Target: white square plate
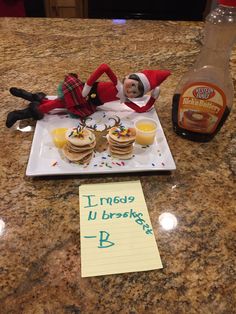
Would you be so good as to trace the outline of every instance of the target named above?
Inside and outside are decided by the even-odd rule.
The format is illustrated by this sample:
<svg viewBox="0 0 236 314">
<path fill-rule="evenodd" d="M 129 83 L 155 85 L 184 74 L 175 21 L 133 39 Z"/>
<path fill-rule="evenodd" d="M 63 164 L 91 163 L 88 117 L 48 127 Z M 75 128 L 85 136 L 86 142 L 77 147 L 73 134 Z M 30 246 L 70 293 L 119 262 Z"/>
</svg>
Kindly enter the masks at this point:
<svg viewBox="0 0 236 314">
<path fill-rule="evenodd" d="M 156 137 L 154 144 L 149 146 L 142 146 L 138 144 L 134 144 L 133 157 L 129 160 L 123 160 L 115 159 L 109 155 L 108 150 L 101 153 L 95 152 L 92 159 L 88 165 L 81 165 L 69 162 L 62 154 L 61 150 L 55 147 L 51 135 L 51 131 L 56 128 L 67 127 L 76 127 L 80 124 L 80 119 L 71 118 L 68 114 L 60 114 L 56 113 L 45 115 L 44 119 L 37 122 L 28 163 L 26 171 L 26 176 L 67 175 L 74 175 L 95 174 L 139 172 L 154 171 L 166 171 L 175 170 L 176 166 L 171 153 L 166 139 L 158 117 L 156 113 L 155 109 L 141 114 L 133 111 L 124 105 L 117 103 L 108 103 L 104 105 L 97 108 L 99 109 L 86 121 L 86 126 L 92 126 L 97 125 L 97 130 L 102 131 L 105 125 L 111 126 L 118 117 L 123 125 L 129 127 L 133 127 L 135 119 L 142 117 L 149 117 L 155 119 L 158 125 Z"/>
</svg>

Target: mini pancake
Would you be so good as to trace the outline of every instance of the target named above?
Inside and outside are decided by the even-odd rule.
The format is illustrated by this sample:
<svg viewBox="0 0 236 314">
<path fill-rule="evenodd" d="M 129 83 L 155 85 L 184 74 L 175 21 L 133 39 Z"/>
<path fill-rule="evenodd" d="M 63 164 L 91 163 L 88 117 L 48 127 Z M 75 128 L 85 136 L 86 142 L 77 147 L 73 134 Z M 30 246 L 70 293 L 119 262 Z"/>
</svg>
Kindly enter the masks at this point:
<svg viewBox="0 0 236 314">
<path fill-rule="evenodd" d="M 125 147 L 130 145 L 134 143 L 135 140 L 128 141 L 124 143 L 119 142 L 114 140 L 108 136 L 108 140 L 109 144 L 113 145 L 114 146 Z"/>
<path fill-rule="evenodd" d="M 93 149 L 89 149 L 82 151 L 78 152 L 80 151 L 75 151 L 72 149 L 71 148 L 69 141 L 67 144 L 63 146 L 63 148 L 71 153 L 79 155 L 84 155 L 88 153 L 93 151 Z"/>
<path fill-rule="evenodd" d="M 116 142 L 123 143 L 133 141 L 135 140 L 136 132 L 137 131 L 133 128 L 114 127 L 113 127 L 109 130 L 109 137 Z"/>
<path fill-rule="evenodd" d="M 133 147 L 129 147 L 125 149 L 121 148 L 123 149 L 118 149 L 112 146 L 110 146 L 110 149 L 109 147 L 111 153 L 114 154 L 121 155 L 128 154 L 133 152 Z"/>
<path fill-rule="evenodd" d="M 67 151 L 68 151 L 75 154 L 85 154 L 91 152 L 93 152 L 93 149 L 88 149 L 81 151 L 76 151 L 72 149 L 71 148 L 69 144 L 67 144 Z"/>
<path fill-rule="evenodd" d="M 62 150 L 66 158 L 71 161 L 76 162 L 80 161 L 85 157 L 93 153 L 93 150 L 91 150 L 84 152 L 75 152 L 71 151 L 67 144 L 62 148 Z"/>
<path fill-rule="evenodd" d="M 76 146 L 71 143 L 68 140 L 67 144 L 70 148 L 71 151 L 77 152 L 81 152 L 89 150 L 94 150 L 92 149 L 96 146 L 96 142 L 95 140 L 92 144 L 81 146 Z"/>
<path fill-rule="evenodd" d="M 69 129 L 66 133 L 66 140 L 70 142 L 72 144 L 79 147 L 92 144 L 95 140 L 95 135 L 89 130 L 85 128 L 77 129 L 79 128 L 71 128 L 73 129 Z"/>
<path fill-rule="evenodd" d="M 109 145 L 109 150 L 112 157 L 119 159 L 131 159 L 133 156 L 133 144 L 135 140 L 136 134 L 136 132 L 134 128 L 114 127 L 110 129 L 108 134 L 107 137 Z"/>
<path fill-rule="evenodd" d="M 62 151 L 64 155 L 69 161 L 81 164 L 89 163 L 93 155 L 94 149 L 96 145 L 96 139 L 94 134 L 89 130 L 85 128 L 71 128 L 73 129 L 69 129 L 66 133 L 66 139 L 67 141 L 65 145 L 63 146 Z"/>
<path fill-rule="evenodd" d="M 91 160 L 93 156 L 93 151 L 91 154 L 86 156 L 82 159 L 79 161 L 78 161 L 74 163 L 81 164 L 89 164 L 89 163 Z"/>
<path fill-rule="evenodd" d="M 123 155 L 112 154 L 113 157 L 118 159 L 125 160 L 131 159 L 133 157 L 133 153 L 129 154 Z"/>
</svg>

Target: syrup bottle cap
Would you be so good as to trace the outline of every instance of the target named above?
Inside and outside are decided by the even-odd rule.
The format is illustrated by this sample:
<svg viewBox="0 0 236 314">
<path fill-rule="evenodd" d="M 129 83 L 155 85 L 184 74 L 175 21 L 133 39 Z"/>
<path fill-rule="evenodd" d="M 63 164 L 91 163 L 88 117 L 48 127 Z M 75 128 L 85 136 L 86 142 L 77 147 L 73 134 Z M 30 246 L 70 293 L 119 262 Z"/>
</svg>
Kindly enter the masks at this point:
<svg viewBox="0 0 236 314">
<path fill-rule="evenodd" d="M 236 7 L 236 0 L 219 0 L 219 4 L 227 6 Z"/>
</svg>

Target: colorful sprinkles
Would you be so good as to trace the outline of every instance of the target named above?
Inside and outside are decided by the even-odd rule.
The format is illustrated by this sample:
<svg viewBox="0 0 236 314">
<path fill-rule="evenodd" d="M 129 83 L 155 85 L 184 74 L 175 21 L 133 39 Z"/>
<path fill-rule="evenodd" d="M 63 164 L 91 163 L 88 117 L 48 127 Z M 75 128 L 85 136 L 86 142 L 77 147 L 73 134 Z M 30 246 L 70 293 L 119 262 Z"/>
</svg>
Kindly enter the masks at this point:
<svg viewBox="0 0 236 314">
<path fill-rule="evenodd" d="M 69 137 L 73 137 L 84 138 L 84 127 L 81 127 L 79 124 L 77 127 L 73 128 L 70 134 L 69 133 Z"/>
<path fill-rule="evenodd" d="M 118 137 L 116 138 L 125 137 L 129 137 L 131 136 L 131 132 L 130 128 L 127 128 L 121 125 L 122 126 L 117 127 L 112 133 L 114 135 Z"/>
</svg>

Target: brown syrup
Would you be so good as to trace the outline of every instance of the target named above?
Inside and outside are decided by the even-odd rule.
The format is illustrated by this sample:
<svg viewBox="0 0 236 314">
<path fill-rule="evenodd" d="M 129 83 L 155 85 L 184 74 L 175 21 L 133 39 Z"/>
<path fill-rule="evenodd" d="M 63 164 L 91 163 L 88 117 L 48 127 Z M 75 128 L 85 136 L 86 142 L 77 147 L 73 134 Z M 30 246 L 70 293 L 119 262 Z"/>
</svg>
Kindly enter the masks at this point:
<svg viewBox="0 0 236 314">
<path fill-rule="evenodd" d="M 230 111 L 227 105 L 226 108 L 223 114 L 221 119 L 213 133 L 199 133 L 191 131 L 185 129 L 180 127 L 178 123 L 178 110 L 179 106 L 180 94 L 176 94 L 173 96 L 172 105 L 172 118 L 173 128 L 176 133 L 177 134 L 183 138 L 198 142 L 207 142 L 211 140 L 219 131 L 223 125 L 227 118 L 230 112 Z"/>
</svg>

